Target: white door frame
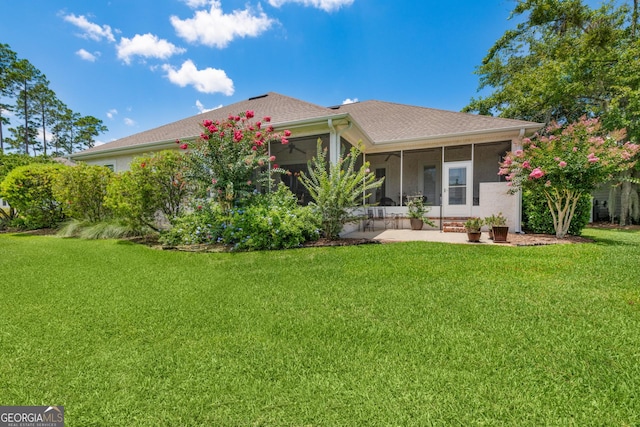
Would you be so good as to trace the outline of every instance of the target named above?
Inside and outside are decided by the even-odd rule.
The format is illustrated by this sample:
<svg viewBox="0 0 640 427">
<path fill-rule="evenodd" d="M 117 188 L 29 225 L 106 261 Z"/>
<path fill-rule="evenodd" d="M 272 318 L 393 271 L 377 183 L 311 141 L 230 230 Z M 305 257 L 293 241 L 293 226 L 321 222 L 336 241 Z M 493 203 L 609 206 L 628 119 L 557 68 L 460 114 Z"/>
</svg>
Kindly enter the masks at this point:
<svg viewBox="0 0 640 427">
<path fill-rule="evenodd" d="M 454 162 L 444 162 L 443 167 L 442 181 L 443 189 L 442 205 L 443 207 L 443 216 L 448 217 L 467 217 L 471 216 L 472 203 L 473 197 L 473 161 L 458 161 Z M 459 168 L 466 168 L 466 181 L 465 204 L 450 204 L 450 190 L 449 173 L 450 169 L 456 169 Z"/>
</svg>

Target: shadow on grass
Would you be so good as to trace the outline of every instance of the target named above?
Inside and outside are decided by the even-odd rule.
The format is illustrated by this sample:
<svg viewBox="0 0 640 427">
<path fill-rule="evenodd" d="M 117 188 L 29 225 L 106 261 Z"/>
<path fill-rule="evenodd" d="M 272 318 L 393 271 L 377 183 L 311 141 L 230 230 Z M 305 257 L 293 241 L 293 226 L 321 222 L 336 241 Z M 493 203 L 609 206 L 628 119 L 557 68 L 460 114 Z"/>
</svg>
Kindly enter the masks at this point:
<svg viewBox="0 0 640 427">
<path fill-rule="evenodd" d="M 596 228 L 585 229 L 586 233 L 582 234 L 588 237 L 593 238 L 596 244 L 607 246 L 621 246 L 640 247 L 640 230 L 634 229 L 627 230 L 623 229 L 612 229 L 604 230 Z"/>
</svg>

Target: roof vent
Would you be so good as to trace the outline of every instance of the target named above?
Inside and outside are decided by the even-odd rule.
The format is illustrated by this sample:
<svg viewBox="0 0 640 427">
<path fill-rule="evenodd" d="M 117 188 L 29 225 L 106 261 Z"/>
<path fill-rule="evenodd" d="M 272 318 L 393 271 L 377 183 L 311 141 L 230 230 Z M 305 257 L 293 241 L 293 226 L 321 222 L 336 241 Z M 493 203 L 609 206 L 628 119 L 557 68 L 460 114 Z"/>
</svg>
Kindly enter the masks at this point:
<svg viewBox="0 0 640 427">
<path fill-rule="evenodd" d="M 257 96 L 253 97 L 250 97 L 249 100 L 254 100 L 267 97 L 268 95 L 269 94 L 264 94 L 262 95 Z"/>
<path fill-rule="evenodd" d="M 341 108 L 341 105 L 337 105 L 333 106 L 326 107 L 333 110 L 337 110 Z"/>
</svg>

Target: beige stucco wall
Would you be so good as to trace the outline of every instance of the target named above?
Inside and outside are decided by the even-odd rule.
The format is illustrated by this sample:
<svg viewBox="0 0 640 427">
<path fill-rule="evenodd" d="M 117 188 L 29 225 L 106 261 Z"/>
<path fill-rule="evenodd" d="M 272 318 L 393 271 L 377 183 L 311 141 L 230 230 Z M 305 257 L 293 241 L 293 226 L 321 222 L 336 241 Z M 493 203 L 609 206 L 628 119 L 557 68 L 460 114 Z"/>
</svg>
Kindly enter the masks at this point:
<svg viewBox="0 0 640 427">
<path fill-rule="evenodd" d="M 518 222 L 519 202 L 519 196 L 508 194 L 509 188 L 506 183 L 500 182 L 498 183 L 480 183 L 480 204 L 472 208 L 472 215 L 483 218 L 495 214 L 502 213 L 507 219 L 507 224 L 510 228 L 510 232 L 520 231 Z"/>
</svg>

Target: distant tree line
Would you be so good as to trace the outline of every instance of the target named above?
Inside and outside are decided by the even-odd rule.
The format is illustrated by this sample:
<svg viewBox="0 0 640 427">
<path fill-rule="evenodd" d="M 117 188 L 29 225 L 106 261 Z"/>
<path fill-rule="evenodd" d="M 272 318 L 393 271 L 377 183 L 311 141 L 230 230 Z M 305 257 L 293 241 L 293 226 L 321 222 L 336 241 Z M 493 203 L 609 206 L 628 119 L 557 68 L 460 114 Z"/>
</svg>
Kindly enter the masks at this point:
<svg viewBox="0 0 640 427">
<path fill-rule="evenodd" d="M 0 44 L 0 153 L 8 150 L 29 155 L 46 155 L 59 156 L 68 154 L 94 146 L 96 136 L 108 130 L 101 120 L 91 116 L 85 116 L 73 111 L 61 101 L 50 87 L 50 83 L 44 74 L 26 59 L 22 59 L 6 44 Z"/>
</svg>

